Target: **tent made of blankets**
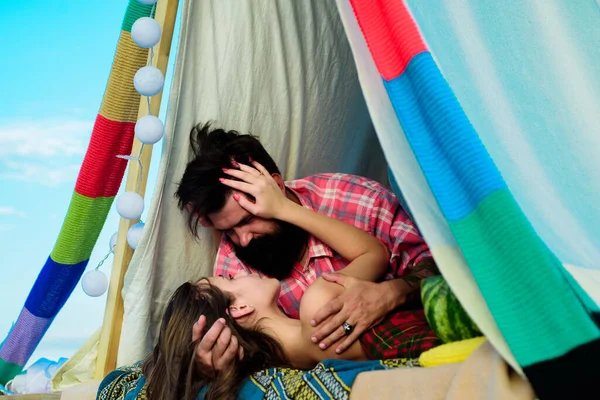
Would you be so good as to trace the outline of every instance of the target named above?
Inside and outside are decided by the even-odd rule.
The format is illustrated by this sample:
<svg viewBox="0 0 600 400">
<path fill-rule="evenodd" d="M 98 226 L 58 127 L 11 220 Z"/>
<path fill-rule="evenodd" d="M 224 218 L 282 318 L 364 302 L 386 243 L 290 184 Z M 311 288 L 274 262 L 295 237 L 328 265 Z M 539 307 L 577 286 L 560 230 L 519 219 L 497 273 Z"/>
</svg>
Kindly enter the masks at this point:
<svg viewBox="0 0 600 400">
<path fill-rule="evenodd" d="M 134 90 L 133 75 L 150 60 L 164 74 L 178 9 L 181 27 L 169 103 L 160 169 L 142 238 L 133 255 L 125 239 L 132 220 L 121 220 L 104 322 L 100 331 L 66 365 L 81 377 L 94 368 L 99 379 L 118 366 L 133 364 L 145 356 L 156 340 L 159 319 L 170 294 L 183 281 L 211 275 L 216 250 L 209 233 L 202 231 L 198 241 L 186 231 L 184 215 L 177 209 L 173 193 L 191 154 L 188 137 L 192 125 L 209 120 L 222 127 L 257 134 L 288 180 L 319 172 L 355 173 L 386 183 L 389 171 L 397 184 L 396 191 L 416 221 L 450 287 L 499 355 L 528 381 L 542 400 L 576 388 L 593 390 L 595 362 L 600 356 L 600 213 L 597 206 L 600 195 L 600 66 L 594 59 L 600 59 L 600 8 L 596 1 L 366 0 L 158 0 L 130 0 L 123 22 L 112 71 L 62 230 L 15 324 L 0 348 L 0 382 L 6 382 L 21 370 L 86 269 L 89 257 L 123 178 L 128 161 L 114 158 L 121 153 L 137 155 L 142 147 L 133 132 L 139 115 L 158 114 L 160 94 L 147 101 Z M 130 26 L 140 17 L 154 17 L 162 26 L 162 38 L 152 53 L 133 44 Z M 144 173 L 131 163 L 126 188 L 144 194 Z M 151 145 L 140 151 L 147 166 Z"/>
</svg>

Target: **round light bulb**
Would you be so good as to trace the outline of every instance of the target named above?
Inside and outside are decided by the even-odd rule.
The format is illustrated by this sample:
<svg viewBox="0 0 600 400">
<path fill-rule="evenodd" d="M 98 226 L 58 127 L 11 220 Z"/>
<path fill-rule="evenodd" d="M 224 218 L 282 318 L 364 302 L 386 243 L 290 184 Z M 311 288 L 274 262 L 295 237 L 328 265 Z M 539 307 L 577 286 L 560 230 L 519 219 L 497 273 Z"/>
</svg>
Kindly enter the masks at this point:
<svg viewBox="0 0 600 400">
<path fill-rule="evenodd" d="M 108 287 L 108 280 L 106 276 L 102 271 L 96 270 L 90 270 L 83 276 L 81 284 L 84 292 L 91 297 L 98 297 L 104 294 Z"/>
<path fill-rule="evenodd" d="M 144 144 L 154 144 L 159 141 L 163 137 L 164 133 L 164 125 L 160 119 L 152 115 L 147 115 L 138 120 L 136 124 L 134 129 L 136 137 Z"/>
<path fill-rule="evenodd" d="M 141 17 L 133 23 L 131 30 L 131 36 L 133 41 L 141 48 L 151 48 L 159 43 L 161 36 L 161 28 L 157 21 L 149 17 Z"/>
<path fill-rule="evenodd" d="M 144 66 L 137 71 L 134 77 L 134 86 L 140 95 L 151 97 L 161 92 L 164 85 L 164 77 L 161 71 L 153 66 Z"/>
<path fill-rule="evenodd" d="M 129 191 L 121 194 L 117 200 L 116 205 L 117 211 L 119 215 L 123 218 L 131 220 L 139 219 L 144 209 L 144 200 L 139 194 L 135 192 Z"/>
<path fill-rule="evenodd" d="M 130 247 L 134 250 L 136 250 L 142 235 L 144 227 L 144 223 L 140 221 L 129 228 L 127 235 L 127 241 Z"/>
</svg>

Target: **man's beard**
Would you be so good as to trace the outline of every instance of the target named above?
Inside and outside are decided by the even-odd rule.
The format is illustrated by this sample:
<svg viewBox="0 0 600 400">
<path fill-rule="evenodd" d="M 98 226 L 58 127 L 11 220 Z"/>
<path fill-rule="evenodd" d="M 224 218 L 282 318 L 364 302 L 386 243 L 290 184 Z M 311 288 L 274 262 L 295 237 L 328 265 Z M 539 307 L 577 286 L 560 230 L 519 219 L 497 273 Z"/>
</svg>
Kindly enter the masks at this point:
<svg viewBox="0 0 600 400">
<path fill-rule="evenodd" d="M 296 226 L 282 221 L 275 221 L 278 227 L 275 233 L 262 236 L 251 240 L 249 244 L 245 247 L 234 245 L 236 256 L 247 265 L 271 277 L 281 280 L 290 276 L 295 264 L 301 260 L 307 248 L 308 244 L 309 234 Z"/>
</svg>

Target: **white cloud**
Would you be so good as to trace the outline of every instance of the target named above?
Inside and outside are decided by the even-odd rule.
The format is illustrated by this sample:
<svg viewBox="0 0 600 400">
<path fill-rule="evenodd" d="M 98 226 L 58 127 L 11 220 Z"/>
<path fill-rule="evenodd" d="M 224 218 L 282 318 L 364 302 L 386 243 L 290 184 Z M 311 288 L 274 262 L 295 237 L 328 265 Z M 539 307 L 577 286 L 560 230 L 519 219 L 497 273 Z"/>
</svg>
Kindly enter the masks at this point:
<svg viewBox="0 0 600 400">
<path fill-rule="evenodd" d="M 0 206 L 0 215 L 5 215 L 14 216 L 25 217 L 26 215 L 24 212 L 17 210 L 12 207 Z"/>
<path fill-rule="evenodd" d="M 74 183 L 80 168 L 79 164 L 75 165 L 73 164 L 55 167 L 49 167 L 40 164 L 27 162 L 20 162 L 6 161 L 4 170 L 0 174 L 0 179 L 4 179 L 21 181 L 38 183 L 46 186 L 53 187 L 69 182 Z"/>
<path fill-rule="evenodd" d="M 21 156 L 38 157 L 83 155 L 86 149 L 93 125 L 93 121 L 73 120 L 48 120 L 25 122 L 0 123 L 0 156 Z"/>
<path fill-rule="evenodd" d="M 81 164 L 82 157 L 86 150 L 93 125 L 93 121 L 70 118 L 48 119 L 26 121 L 0 122 L 0 179 L 39 183 L 46 186 L 55 187 L 65 183 L 70 183 L 74 182 Z"/>
</svg>

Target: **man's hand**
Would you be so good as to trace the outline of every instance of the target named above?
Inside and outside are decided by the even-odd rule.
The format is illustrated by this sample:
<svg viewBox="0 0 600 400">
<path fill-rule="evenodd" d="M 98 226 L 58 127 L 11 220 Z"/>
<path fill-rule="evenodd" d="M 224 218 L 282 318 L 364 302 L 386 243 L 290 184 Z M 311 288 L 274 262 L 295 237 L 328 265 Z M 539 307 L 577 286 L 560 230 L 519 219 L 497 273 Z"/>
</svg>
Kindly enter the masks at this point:
<svg viewBox="0 0 600 400">
<path fill-rule="evenodd" d="M 238 341 L 236 337 L 232 335 L 230 328 L 225 325 L 224 319 L 218 319 L 203 337 L 202 333 L 206 325 L 206 317 L 202 315 L 192 328 L 192 340 L 195 341 L 202 339 L 196 348 L 196 361 L 202 373 L 208 376 L 212 376 L 214 372 L 222 370 L 230 364 L 237 355 L 241 360 L 243 357 L 243 348 L 238 345 Z"/>
<path fill-rule="evenodd" d="M 352 343 L 356 341 L 363 332 L 380 322 L 386 314 L 403 302 L 404 297 L 402 293 L 395 293 L 393 301 L 387 292 L 389 288 L 382 283 L 374 283 L 336 273 L 321 275 L 326 280 L 345 287 L 345 291 L 339 296 L 331 301 L 319 310 L 311 322 L 312 327 L 317 326 L 332 315 L 334 317 L 317 330 L 311 340 L 316 343 L 320 342 L 319 347 L 324 350 L 346 335 L 342 325 L 345 321 L 353 326 L 353 330 L 336 349 L 336 353 L 343 353 Z"/>
</svg>

